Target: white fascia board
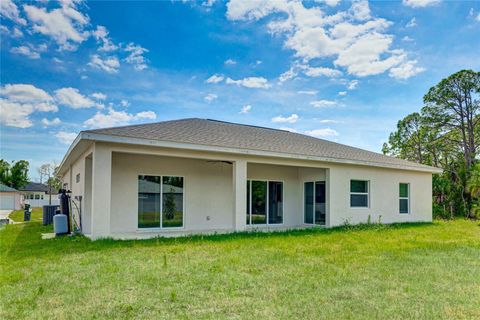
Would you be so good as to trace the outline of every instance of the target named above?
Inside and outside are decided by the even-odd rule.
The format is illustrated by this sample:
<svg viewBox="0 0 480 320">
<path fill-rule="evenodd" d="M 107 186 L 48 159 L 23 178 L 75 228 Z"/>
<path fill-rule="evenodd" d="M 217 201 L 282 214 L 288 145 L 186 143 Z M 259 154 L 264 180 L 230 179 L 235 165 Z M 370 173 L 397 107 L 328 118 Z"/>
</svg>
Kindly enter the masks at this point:
<svg viewBox="0 0 480 320">
<path fill-rule="evenodd" d="M 71 153 L 78 144 L 83 138 L 83 136 L 82 138 L 83 132 L 80 132 L 72 143 L 68 149 L 59 166 L 58 174 L 63 174 L 65 168 L 64 167 L 65 164 L 69 157 Z"/>
</svg>

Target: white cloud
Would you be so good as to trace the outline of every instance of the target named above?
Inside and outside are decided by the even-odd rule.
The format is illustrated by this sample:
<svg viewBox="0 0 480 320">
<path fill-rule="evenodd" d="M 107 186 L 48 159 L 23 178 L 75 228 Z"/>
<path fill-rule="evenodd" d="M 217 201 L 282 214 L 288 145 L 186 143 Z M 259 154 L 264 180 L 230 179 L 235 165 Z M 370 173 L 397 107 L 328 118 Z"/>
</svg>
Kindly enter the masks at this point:
<svg viewBox="0 0 480 320">
<path fill-rule="evenodd" d="M 135 70 L 139 71 L 143 70 L 147 68 L 147 60 L 143 55 L 148 52 L 149 52 L 149 50 L 133 43 L 129 43 L 125 49 L 126 52 L 129 52 L 129 54 L 125 60 L 128 63 L 133 65 Z"/>
<path fill-rule="evenodd" d="M 129 106 L 130 104 L 127 100 L 123 99 L 120 101 L 120 105 L 125 108 Z"/>
<path fill-rule="evenodd" d="M 339 94 L 337 95 L 343 96 L 347 95 L 347 92 L 345 91 L 341 91 L 337 93 Z"/>
<path fill-rule="evenodd" d="M 294 133 L 298 133 L 299 132 L 295 129 L 288 127 L 281 127 L 278 129 Z"/>
<path fill-rule="evenodd" d="M 311 105 L 316 108 L 323 108 L 334 107 L 338 105 L 339 104 L 335 101 L 329 100 L 317 100 L 315 101 L 311 101 L 310 104 Z"/>
<path fill-rule="evenodd" d="M 118 49 L 118 46 L 114 44 L 110 38 L 108 37 L 109 33 L 105 26 L 97 26 L 96 30 L 92 32 L 92 34 L 98 42 L 102 43 L 102 45 L 99 49 L 100 51 L 104 51 L 108 52 L 110 51 L 114 51 Z"/>
<path fill-rule="evenodd" d="M 357 80 L 351 80 L 348 84 L 347 86 L 348 90 L 352 90 L 356 89 L 356 88 L 358 85 L 359 81 Z"/>
<path fill-rule="evenodd" d="M 8 35 L 9 33 L 10 35 L 10 33 L 9 29 L 5 26 L 4 25 L 0 25 L 0 33 Z"/>
<path fill-rule="evenodd" d="M 272 122 L 277 123 L 295 123 L 298 121 L 299 117 L 297 114 L 291 114 L 290 116 L 286 117 L 281 116 L 277 116 L 271 119 Z"/>
<path fill-rule="evenodd" d="M 320 120 L 317 122 L 324 124 L 330 123 L 334 124 L 337 123 L 341 123 L 340 121 L 328 119 L 322 119 L 324 120 Z"/>
<path fill-rule="evenodd" d="M 227 59 L 224 63 L 224 64 L 229 65 L 235 65 L 237 62 L 235 60 L 231 59 Z"/>
<path fill-rule="evenodd" d="M 100 92 L 96 92 L 96 93 L 91 94 L 91 98 L 92 96 L 95 99 L 100 100 L 104 100 L 108 97 L 106 95 Z"/>
<path fill-rule="evenodd" d="M 20 128 L 32 127 L 33 123 L 29 118 L 32 113 L 37 112 L 54 112 L 58 111 L 58 107 L 52 103 L 53 98 L 45 91 L 28 84 L 7 84 L 0 88 L 0 122 L 2 125 Z"/>
<path fill-rule="evenodd" d="M 417 61 L 415 60 L 412 61 L 409 61 L 404 63 L 397 67 L 391 69 L 389 73 L 390 76 L 397 79 L 405 80 L 411 77 L 424 71 L 426 70 L 422 67 L 416 67 Z"/>
<path fill-rule="evenodd" d="M 299 94 L 314 95 L 315 95 L 319 92 L 315 90 L 301 90 L 296 92 Z"/>
<path fill-rule="evenodd" d="M 115 126 L 127 125 L 134 121 L 151 120 L 156 119 L 156 114 L 152 111 L 143 111 L 135 114 L 131 114 L 124 111 L 117 111 L 112 108 L 109 108 L 107 113 L 98 112 L 91 118 L 85 121 L 84 124 L 89 127 L 94 128 L 114 127 Z"/>
<path fill-rule="evenodd" d="M 408 6 L 414 8 L 421 8 L 433 5 L 436 5 L 440 3 L 440 0 L 404 0 L 402 1 L 403 5 Z"/>
<path fill-rule="evenodd" d="M 342 0 L 324 0 L 325 3 L 329 6 L 334 7 L 338 5 L 341 1 Z"/>
<path fill-rule="evenodd" d="M 68 50 L 75 50 L 78 44 L 79 44 L 88 38 L 90 32 L 82 30 L 89 22 L 89 18 L 76 9 L 76 2 L 72 2 L 66 1 L 61 3 L 61 7 L 49 11 L 45 8 L 41 8 L 33 5 L 24 5 L 23 8 L 27 15 L 29 21 L 33 26 L 34 31 L 50 37 L 59 45 L 61 49 Z"/>
<path fill-rule="evenodd" d="M 218 98 L 218 95 L 212 93 L 208 93 L 210 94 L 207 94 L 204 98 L 205 101 L 209 103 Z"/>
<path fill-rule="evenodd" d="M 73 132 L 58 131 L 55 135 L 60 142 L 64 144 L 69 145 L 74 141 L 77 136 L 77 133 Z"/>
<path fill-rule="evenodd" d="M 227 78 L 226 81 L 227 84 L 234 84 L 239 86 L 243 86 L 247 88 L 261 88 L 266 89 L 271 87 L 271 86 L 268 82 L 268 80 L 262 77 L 247 77 L 247 78 L 236 80 L 230 79 L 232 78 Z"/>
<path fill-rule="evenodd" d="M 417 26 L 416 18 L 414 16 L 406 25 L 407 28 L 411 28 Z"/>
<path fill-rule="evenodd" d="M 306 76 L 315 77 L 325 76 L 328 77 L 338 77 L 342 75 L 341 71 L 329 68 L 321 67 L 307 67 L 305 71 Z"/>
<path fill-rule="evenodd" d="M 42 123 L 45 127 L 58 125 L 62 122 L 61 121 L 59 118 L 55 118 L 51 120 L 47 119 L 48 118 L 43 118 L 41 121 Z"/>
<path fill-rule="evenodd" d="M 81 94 L 78 89 L 69 87 L 65 88 L 59 89 L 55 91 L 55 97 L 57 102 L 62 105 L 68 106 L 74 109 L 89 108 L 93 107 L 97 105 L 94 101 L 87 97 Z"/>
<path fill-rule="evenodd" d="M 293 78 L 298 74 L 294 69 L 292 66 L 291 68 L 283 73 L 279 76 L 279 82 L 282 83 Z"/>
<path fill-rule="evenodd" d="M 480 22 L 480 12 L 478 13 L 475 12 L 474 8 L 470 8 L 469 15 L 469 17 L 471 17 L 478 22 Z"/>
<path fill-rule="evenodd" d="M 213 75 L 206 80 L 206 83 L 218 83 L 224 80 L 224 76 L 215 74 Z"/>
<path fill-rule="evenodd" d="M 402 41 L 407 42 L 413 42 L 414 40 L 414 39 L 408 36 L 404 36 L 402 39 Z"/>
<path fill-rule="evenodd" d="M 251 105 L 246 105 L 242 107 L 240 112 L 238 113 L 242 114 L 246 114 L 250 113 L 251 109 L 252 109 Z"/>
<path fill-rule="evenodd" d="M 339 135 L 337 131 L 333 129 L 329 128 L 326 128 L 322 129 L 317 129 L 305 131 L 305 134 L 315 137 L 319 138 L 328 137 L 338 136 Z"/>
<path fill-rule="evenodd" d="M 32 126 L 33 124 L 29 117 L 34 111 L 34 107 L 30 104 L 23 104 L 15 102 L 0 98 L 0 124 L 7 126 L 21 128 L 26 128 Z"/>
<path fill-rule="evenodd" d="M 359 1 L 356 1 L 352 2 L 352 7 L 351 5 L 350 11 L 354 18 L 358 20 L 366 20 L 371 18 L 369 5 L 367 0 L 363 0 Z"/>
<path fill-rule="evenodd" d="M 335 66 L 346 68 L 349 74 L 362 77 L 372 75 L 380 74 L 407 61 L 407 53 L 400 49 L 392 48 L 393 36 L 385 31 L 393 24 L 384 19 L 371 16 L 368 1 L 354 1 L 348 11 L 340 11 L 331 15 L 327 15 L 316 5 L 306 7 L 302 2 L 282 0 L 272 1 L 254 1 L 232 0 L 227 5 L 227 18 L 231 20 L 258 20 L 274 14 L 276 15 L 266 26 L 273 35 L 279 35 L 284 37 L 284 47 L 294 50 L 295 56 L 305 63 L 313 59 L 326 58 L 332 58 Z"/>
<path fill-rule="evenodd" d="M 217 0 L 204 0 L 206 1 L 202 2 L 202 6 L 209 8 L 213 6 L 216 1 Z"/>
<path fill-rule="evenodd" d="M 113 56 L 108 57 L 104 59 L 100 58 L 100 56 L 96 54 L 94 54 L 93 56 L 92 54 L 90 61 L 88 65 L 95 68 L 103 70 L 109 73 L 117 73 L 119 69 L 120 65 L 120 63 L 117 57 Z"/>
<path fill-rule="evenodd" d="M 18 47 L 12 47 L 10 50 L 10 52 L 16 54 L 25 56 L 29 58 L 30 59 L 38 59 L 40 58 L 40 54 L 29 47 L 27 46 L 20 46 Z"/>
<path fill-rule="evenodd" d="M 54 100 L 48 93 L 41 89 L 35 87 L 35 86 L 28 84 L 6 84 L 5 86 L 0 88 L 0 95 L 12 101 L 23 102 L 48 102 Z"/>
<path fill-rule="evenodd" d="M 19 38 L 23 37 L 23 32 L 19 29 L 16 27 L 15 26 L 12 32 L 12 37 L 15 38 Z"/>
<path fill-rule="evenodd" d="M 20 17 L 20 14 L 18 8 L 15 3 L 11 0 L 4 0 L 0 1 L 0 15 L 13 21 L 21 25 L 26 25 L 26 20 Z"/>
</svg>

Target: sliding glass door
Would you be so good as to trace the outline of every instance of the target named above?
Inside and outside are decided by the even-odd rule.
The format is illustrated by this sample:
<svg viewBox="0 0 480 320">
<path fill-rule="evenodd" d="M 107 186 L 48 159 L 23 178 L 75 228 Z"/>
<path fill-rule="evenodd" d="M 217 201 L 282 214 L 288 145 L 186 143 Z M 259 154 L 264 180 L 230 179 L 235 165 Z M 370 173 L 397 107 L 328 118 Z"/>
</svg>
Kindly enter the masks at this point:
<svg viewBox="0 0 480 320">
<path fill-rule="evenodd" d="M 309 224 L 325 225 L 326 221 L 326 196 L 325 181 L 318 181 L 314 182 L 304 182 L 304 223 Z"/>
<path fill-rule="evenodd" d="M 283 182 L 273 181 L 249 180 L 247 182 L 247 212 L 246 223 L 254 225 L 277 224 L 283 224 Z"/>
</svg>

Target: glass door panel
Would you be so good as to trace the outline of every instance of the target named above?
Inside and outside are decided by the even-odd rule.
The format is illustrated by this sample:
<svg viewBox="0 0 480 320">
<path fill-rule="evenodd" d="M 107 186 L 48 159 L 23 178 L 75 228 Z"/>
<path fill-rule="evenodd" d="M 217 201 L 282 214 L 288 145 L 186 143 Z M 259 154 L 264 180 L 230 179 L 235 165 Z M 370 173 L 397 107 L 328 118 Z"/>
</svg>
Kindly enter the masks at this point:
<svg viewBox="0 0 480 320">
<path fill-rule="evenodd" d="M 252 181 L 251 184 L 251 218 L 252 224 L 266 224 L 267 208 L 267 181 Z"/>
<path fill-rule="evenodd" d="M 324 225 L 325 225 L 325 216 L 326 218 L 325 211 L 325 182 L 323 181 L 319 181 L 315 182 L 315 224 Z"/>
<path fill-rule="evenodd" d="M 312 182 L 305 182 L 304 187 L 304 223 L 309 224 L 313 224 L 314 222 L 313 218 L 314 200 L 314 183 Z"/>
</svg>

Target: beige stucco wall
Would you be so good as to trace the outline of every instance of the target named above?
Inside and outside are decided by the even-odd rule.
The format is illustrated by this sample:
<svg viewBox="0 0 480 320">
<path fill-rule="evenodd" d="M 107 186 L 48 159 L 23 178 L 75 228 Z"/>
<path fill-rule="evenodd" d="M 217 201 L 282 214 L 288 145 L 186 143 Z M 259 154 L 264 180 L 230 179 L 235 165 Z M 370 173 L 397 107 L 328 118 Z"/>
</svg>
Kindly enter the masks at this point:
<svg viewBox="0 0 480 320">
<path fill-rule="evenodd" d="M 87 149 L 76 161 L 74 161 L 72 165 L 66 172 L 62 177 L 62 183 L 67 185 L 67 189 L 71 191 L 71 196 L 72 200 L 77 204 L 72 206 L 72 212 L 75 216 L 76 221 L 79 221 L 79 209 L 81 204 L 83 210 L 85 206 L 85 201 L 88 199 L 85 199 L 85 158 L 93 153 L 93 146 Z M 91 225 L 90 227 L 91 222 L 89 220 L 85 225 L 85 221 L 81 221 L 84 229 L 84 233 L 88 234 L 90 233 Z M 80 201 L 75 198 L 80 196 L 82 197 L 82 202 L 80 205 Z M 76 178 L 79 173 L 80 177 L 79 181 L 77 182 Z"/>
<path fill-rule="evenodd" d="M 373 222 L 380 220 L 384 223 L 426 221 L 432 221 L 432 202 L 431 198 L 432 192 L 432 175 L 428 173 L 386 169 L 369 167 L 337 165 L 330 167 L 329 173 L 330 193 L 329 202 L 331 214 L 330 226 L 335 226 L 343 224 L 347 221 L 354 224 L 367 222 L 369 214 Z M 364 180 L 368 180 L 370 187 L 370 203 L 369 208 L 350 208 L 350 179 Z M 399 183 L 410 183 L 410 214 L 399 214 Z"/>
<path fill-rule="evenodd" d="M 184 229 L 191 231 L 218 230 L 231 230 L 233 226 L 233 202 L 232 179 L 232 166 L 221 162 L 210 162 L 206 160 L 185 159 L 179 158 L 114 153 L 112 157 L 112 196 L 110 225 L 112 233 L 141 232 L 149 232 L 144 229 L 138 231 L 138 175 L 155 175 L 160 176 L 164 175 L 184 177 Z M 173 232 L 178 232 L 178 230 L 169 230 Z"/>
<path fill-rule="evenodd" d="M 371 221 L 378 221 L 381 215 L 381 222 L 385 223 L 415 221 L 431 221 L 431 174 L 420 172 L 303 160 L 270 158 L 245 155 L 238 155 L 104 143 L 97 142 L 79 158 L 64 175 L 64 181 L 70 184 L 73 196 L 82 194 L 87 203 L 82 204 L 86 215 L 91 207 L 91 218 L 84 232 L 96 237 L 112 236 L 119 238 L 179 235 L 188 233 L 243 230 L 252 228 L 244 225 L 245 215 L 234 212 L 244 210 L 245 205 L 235 197 L 234 188 L 243 191 L 244 182 L 235 183 L 234 178 L 284 181 L 284 224 L 279 228 L 286 228 L 303 226 L 303 185 L 304 181 L 326 181 L 327 189 L 327 227 L 340 225 L 346 223 L 366 223 L 370 214 Z M 185 201 L 184 228 L 180 230 L 138 230 L 138 178 L 139 174 L 162 175 L 176 175 L 185 177 Z M 370 180 L 370 207 L 365 209 L 350 208 L 350 179 Z M 411 214 L 399 214 L 398 201 L 398 186 L 400 182 L 410 183 L 411 198 L 410 202 Z M 85 172 L 90 171 L 85 166 L 85 158 L 93 153 L 91 186 L 85 183 Z M 80 183 L 75 182 L 76 173 L 81 173 Z M 240 170 L 245 170 L 243 163 L 247 163 L 247 172 L 244 176 Z M 231 161 L 233 165 L 218 161 Z"/>
</svg>

